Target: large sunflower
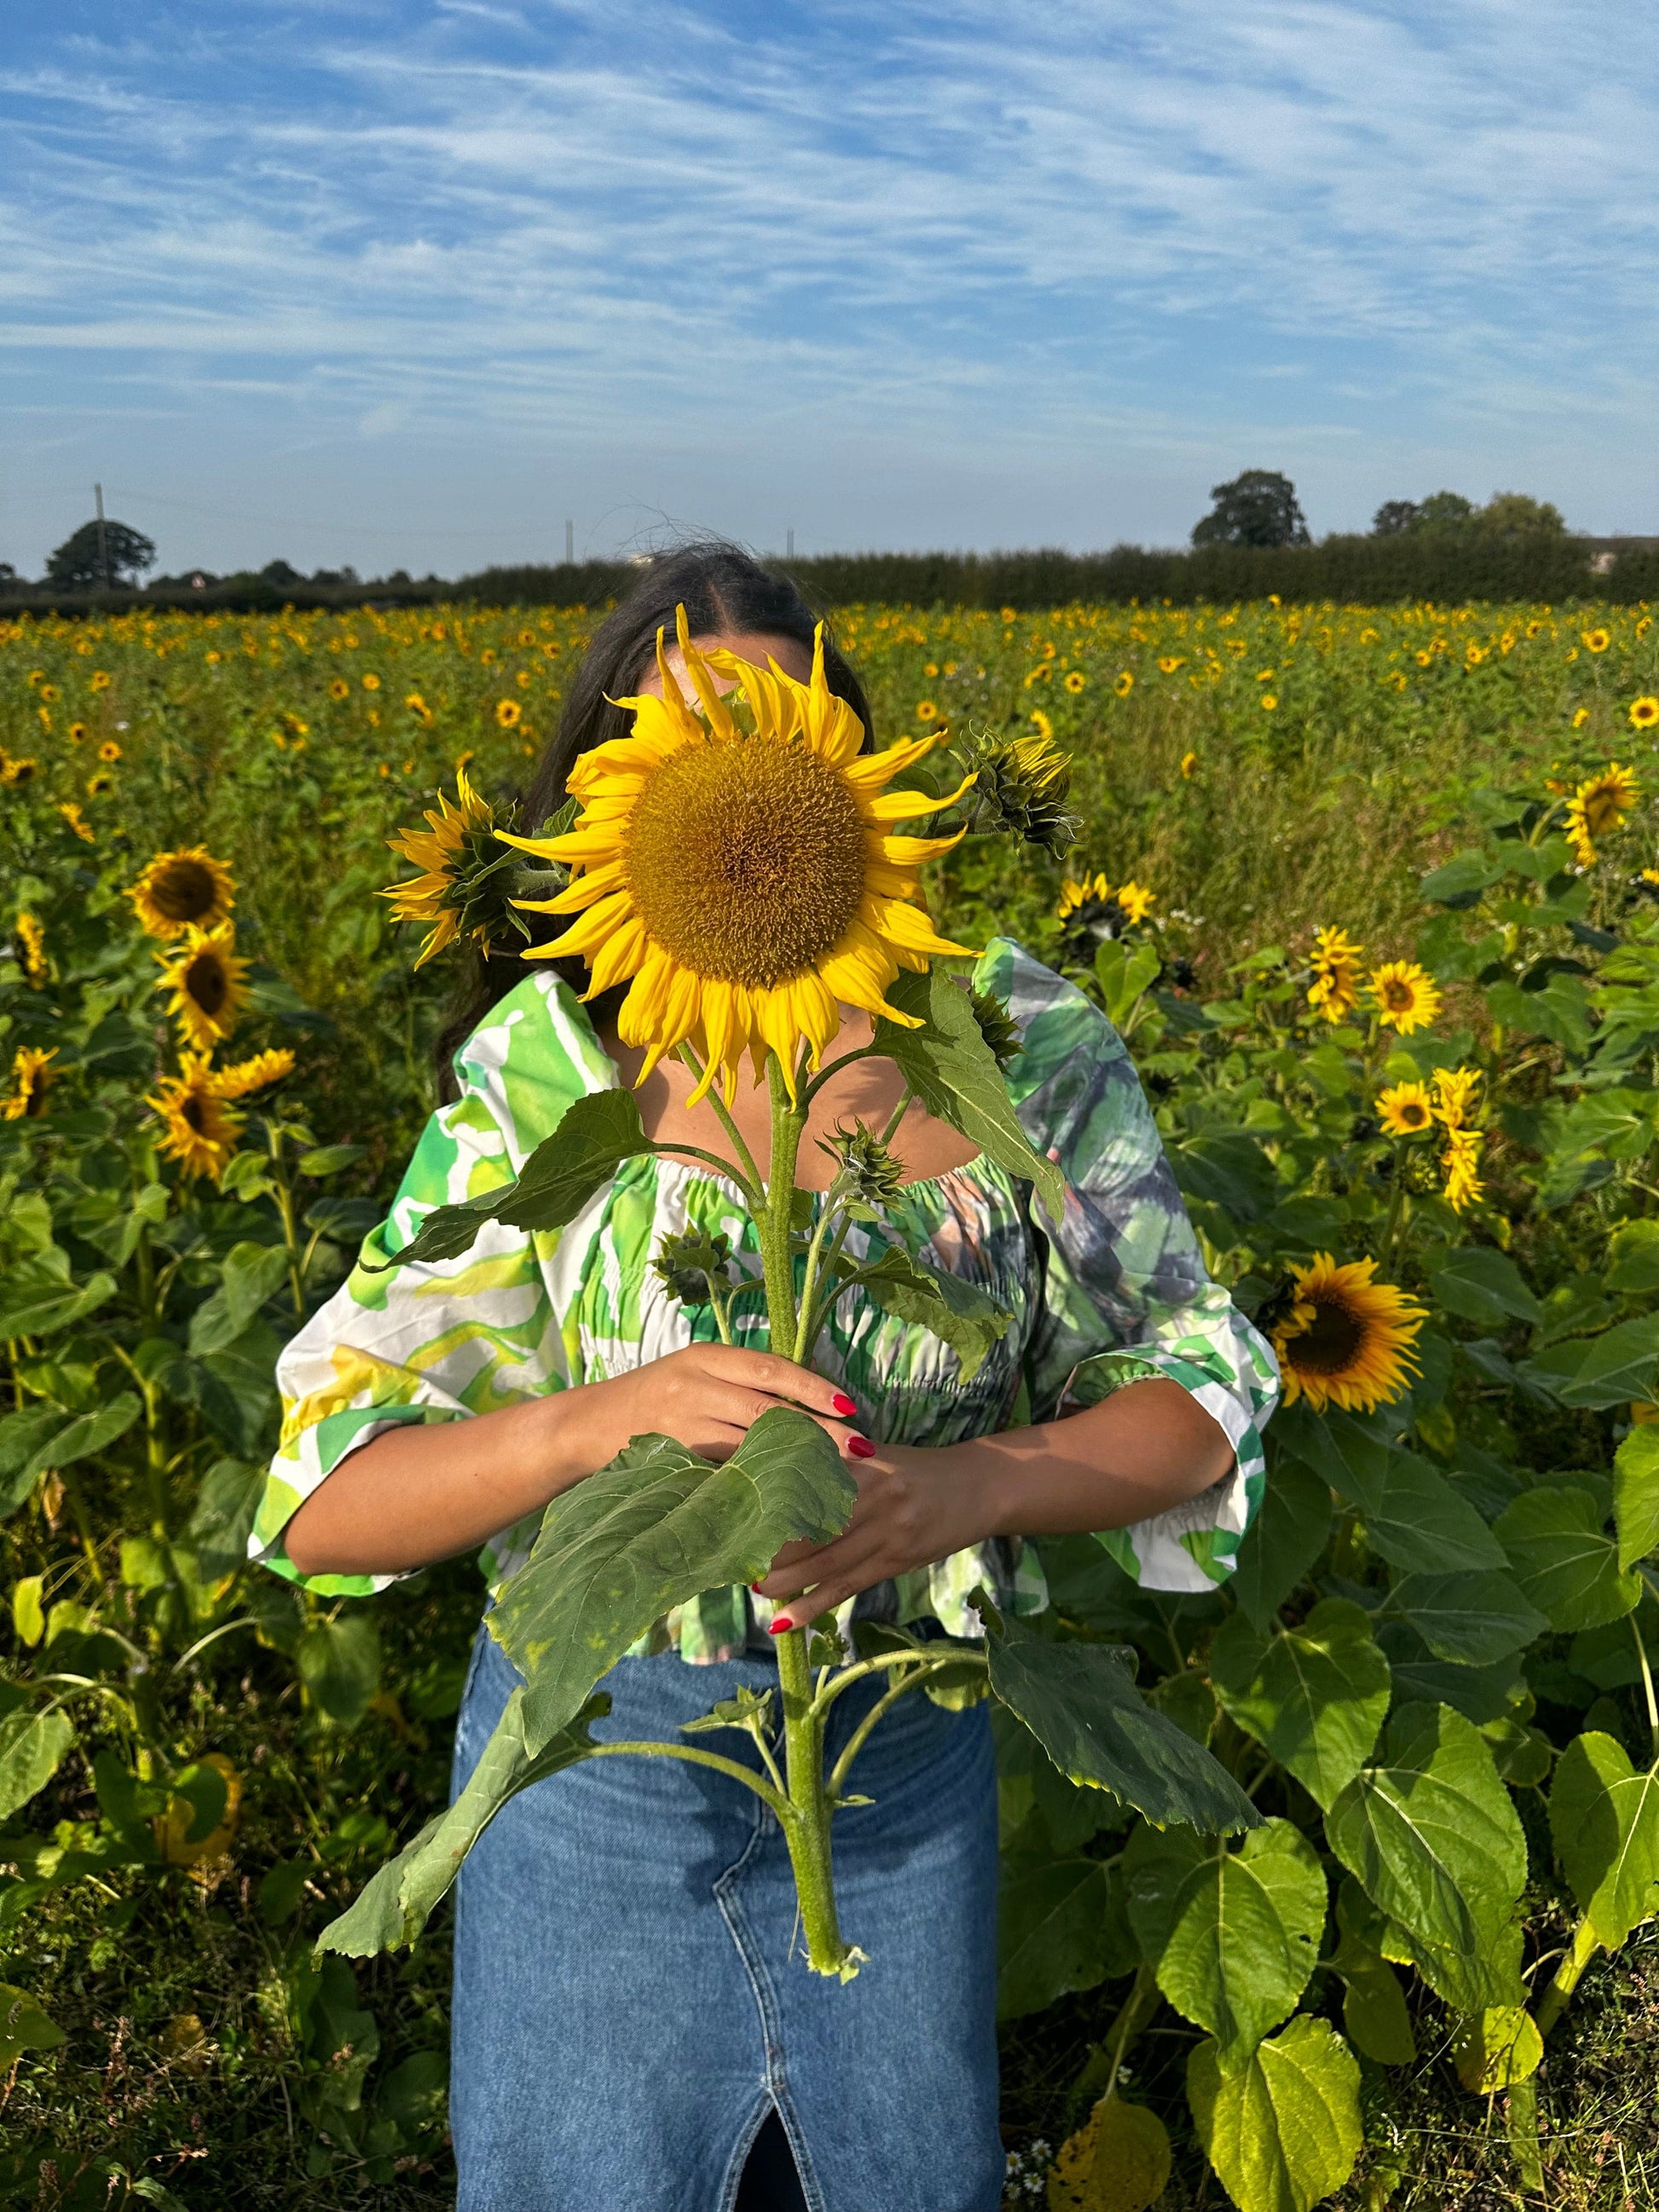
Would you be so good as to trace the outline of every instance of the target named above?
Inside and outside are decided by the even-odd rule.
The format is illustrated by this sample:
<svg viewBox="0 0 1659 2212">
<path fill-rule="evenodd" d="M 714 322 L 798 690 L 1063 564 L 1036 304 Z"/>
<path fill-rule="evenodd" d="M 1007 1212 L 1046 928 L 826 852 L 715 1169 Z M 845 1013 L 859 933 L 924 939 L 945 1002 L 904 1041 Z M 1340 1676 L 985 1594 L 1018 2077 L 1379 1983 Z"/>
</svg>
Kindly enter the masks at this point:
<svg viewBox="0 0 1659 2212">
<path fill-rule="evenodd" d="M 15 1052 L 12 1069 L 12 1089 L 9 1095 L 0 1100 L 0 1118 L 13 1120 L 38 1117 L 45 1112 L 46 1099 L 55 1073 L 48 1064 L 56 1056 L 57 1048 L 46 1050 L 24 1047 Z"/>
<path fill-rule="evenodd" d="M 155 938 L 170 940 L 187 927 L 210 930 L 227 919 L 234 902 L 234 880 L 227 866 L 211 855 L 204 846 L 161 854 L 151 860 L 128 893 L 143 929 Z"/>
<path fill-rule="evenodd" d="M 1374 1281 L 1376 1262 L 1371 1259 L 1339 1265 L 1329 1254 L 1319 1253 L 1308 1267 L 1291 1267 L 1296 1303 L 1273 1335 L 1281 1369 L 1286 1405 L 1304 1395 L 1314 1412 L 1322 1413 L 1333 1403 L 1343 1410 L 1364 1413 L 1397 1395 L 1417 1364 L 1412 1347 L 1427 1315 L 1418 1301 L 1393 1285 Z"/>
<path fill-rule="evenodd" d="M 760 1074 L 769 1047 L 791 1079 L 802 1039 L 816 1060 L 840 1028 L 842 1003 L 906 1023 L 884 995 L 902 969 L 924 971 L 932 955 L 967 952 L 932 929 L 917 880 L 921 866 L 952 848 L 963 833 L 931 839 L 890 835 L 889 824 L 956 805 L 974 781 L 972 775 L 943 799 L 885 787 L 934 745 L 928 735 L 860 757 L 864 731 L 853 709 L 828 689 L 819 629 L 810 684 L 691 644 L 683 607 L 677 625 L 684 666 L 702 702 L 700 714 L 685 702 L 658 634 L 663 694 L 621 701 L 635 716 L 631 734 L 581 755 L 568 780 L 582 812 L 568 834 L 547 839 L 508 838 L 519 848 L 573 869 L 568 887 L 547 902 L 517 901 L 529 910 L 580 916 L 558 939 L 526 951 L 526 958 L 584 956 L 592 969 L 589 997 L 630 980 L 617 1024 L 623 1042 L 646 1048 L 645 1070 L 688 1041 L 704 1061 L 699 1098 L 718 1073 L 729 1096 L 745 1050 Z M 739 725 L 715 678 L 738 684 L 752 729 Z"/>
<path fill-rule="evenodd" d="M 163 1121 L 166 1129 L 158 1148 L 164 1157 L 177 1159 L 187 1178 L 209 1174 L 217 1182 L 236 1145 L 244 1118 L 227 1102 L 206 1057 L 186 1052 L 180 1055 L 180 1073 L 162 1079 L 157 1093 L 146 1097 L 145 1102 Z"/>
<path fill-rule="evenodd" d="M 246 973 L 249 963 L 234 954 L 234 923 L 226 922 L 210 930 L 187 927 L 183 947 L 173 957 L 157 953 L 163 972 L 158 988 L 173 991 L 166 1011 L 176 1017 L 187 1043 L 206 1054 L 231 1033 L 248 998 Z"/>
</svg>

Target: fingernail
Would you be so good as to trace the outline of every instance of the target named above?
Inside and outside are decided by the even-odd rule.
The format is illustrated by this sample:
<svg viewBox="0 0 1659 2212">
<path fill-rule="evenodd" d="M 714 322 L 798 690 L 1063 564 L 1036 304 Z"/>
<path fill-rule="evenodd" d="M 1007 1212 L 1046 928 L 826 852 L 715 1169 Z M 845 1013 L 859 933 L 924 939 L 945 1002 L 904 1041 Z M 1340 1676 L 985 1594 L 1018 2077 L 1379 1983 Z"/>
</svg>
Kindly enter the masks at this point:
<svg viewBox="0 0 1659 2212">
<path fill-rule="evenodd" d="M 877 1448 L 873 1443 L 861 1435 L 854 1434 L 847 1439 L 847 1449 L 849 1455 L 861 1459 L 866 1459 L 875 1455 Z"/>
<path fill-rule="evenodd" d="M 858 1410 L 856 1401 L 843 1393 L 836 1393 L 832 1399 L 833 1410 L 838 1414 L 844 1416 L 853 1416 Z"/>
<path fill-rule="evenodd" d="M 787 1618 L 776 1618 L 769 1625 L 769 1633 L 775 1638 L 789 1632 L 794 1625 Z"/>
<path fill-rule="evenodd" d="M 762 1581 L 752 1581 L 749 1586 L 751 1592 L 759 1593 L 763 1587 Z"/>
</svg>

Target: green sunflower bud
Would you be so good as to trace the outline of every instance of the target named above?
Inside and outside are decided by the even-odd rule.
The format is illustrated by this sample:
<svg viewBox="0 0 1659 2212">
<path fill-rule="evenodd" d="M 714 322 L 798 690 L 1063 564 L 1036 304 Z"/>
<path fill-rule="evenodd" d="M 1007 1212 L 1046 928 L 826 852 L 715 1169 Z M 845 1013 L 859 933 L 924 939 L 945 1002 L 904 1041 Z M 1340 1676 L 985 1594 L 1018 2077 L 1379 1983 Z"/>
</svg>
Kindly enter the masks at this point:
<svg viewBox="0 0 1659 2212">
<path fill-rule="evenodd" d="M 664 1236 L 652 1265 L 672 1298 L 692 1308 L 712 1303 L 714 1284 L 724 1289 L 731 1285 L 730 1263 L 732 1249 L 729 1238 L 723 1232 L 711 1236 L 705 1231 L 690 1231 L 682 1234 Z"/>
<path fill-rule="evenodd" d="M 1071 763 L 1045 735 L 1009 739 L 989 730 L 971 730 L 951 749 L 963 769 L 976 774 L 968 825 L 970 831 L 1007 830 L 1059 859 L 1071 848 L 1081 830 L 1081 818 L 1064 811 L 1071 779 Z"/>
</svg>

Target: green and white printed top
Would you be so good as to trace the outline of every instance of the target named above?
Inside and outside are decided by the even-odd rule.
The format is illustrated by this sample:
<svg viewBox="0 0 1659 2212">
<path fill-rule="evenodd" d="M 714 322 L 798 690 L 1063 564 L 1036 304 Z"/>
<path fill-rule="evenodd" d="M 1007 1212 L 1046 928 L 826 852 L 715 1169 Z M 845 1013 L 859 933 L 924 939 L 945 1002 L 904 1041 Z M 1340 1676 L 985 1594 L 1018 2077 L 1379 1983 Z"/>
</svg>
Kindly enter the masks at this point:
<svg viewBox="0 0 1659 2212">
<path fill-rule="evenodd" d="M 978 1285 L 1012 1313 L 1012 1326 L 969 1381 L 948 1346 L 848 1291 L 834 1309 L 817 1364 L 857 1399 L 865 1431 L 882 1442 L 944 1446 L 1098 1400 L 1127 1382 L 1162 1376 L 1182 1383 L 1220 1425 L 1237 1452 L 1233 1472 L 1200 1496 L 1098 1541 L 1143 1586 L 1200 1591 L 1226 1577 L 1262 1490 L 1261 1429 L 1277 1400 L 1278 1374 L 1269 1346 L 1208 1277 L 1128 1053 L 1109 1021 L 1078 989 L 1001 938 L 977 962 L 974 983 L 1007 1000 L 1023 1043 L 1007 1079 L 1028 1139 L 1060 1167 L 1066 1186 L 1064 1220 L 1056 1227 L 1034 1208 L 1030 1191 L 985 1158 L 905 1187 L 886 1224 L 848 1237 L 854 1257 L 897 1238 L 915 1258 Z M 553 972 L 538 969 L 496 1004 L 455 1058 L 463 1094 L 428 1121 L 386 1223 L 368 1235 L 353 1274 L 286 1347 L 277 1369 L 285 1420 L 249 1545 L 252 1557 L 320 1594 L 368 1594 L 396 1577 L 297 1574 L 282 1547 L 288 1519 L 349 1454 L 392 1425 L 464 1419 L 571 1386 L 611 1377 L 715 1334 L 711 1311 L 674 1303 L 650 1264 L 664 1235 L 696 1227 L 729 1236 L 740 1265 L 759 1273 L 756 1237 L 733 1186 L 701 1164 L 650 1154 L 630 1160 L 562 1231 L 527 1232 L 489 1222 L 469 1253 L 454 1261 L 369 1272 L 411 1242 L 431 1209 L 507 1183 L 579 1095 L 615 1086 L 618 1076 L 579 1000 Z M 857 1601 L 859 1613 L 902 1622 L 933 1616 L 954 1634 L 977 1632 L 966 1597 L 981 1583 L 1016 1613 L 1042 1610 L 1047 1586 L 1031 1547 L 994 1541 L 908 1575 Z M 646 1645 L 699 1661 L 729 1656 L 770 1613 L 766 1603 L 735 1588 L 708 1592 L 662 1624 Z M 533 1514 L 486 1544 L 480 1564 L 495 1593 L 527 1556 L 539 1519 Z M 745 1302 L 732 1326 L 764 1332 Z"/>
</svg>

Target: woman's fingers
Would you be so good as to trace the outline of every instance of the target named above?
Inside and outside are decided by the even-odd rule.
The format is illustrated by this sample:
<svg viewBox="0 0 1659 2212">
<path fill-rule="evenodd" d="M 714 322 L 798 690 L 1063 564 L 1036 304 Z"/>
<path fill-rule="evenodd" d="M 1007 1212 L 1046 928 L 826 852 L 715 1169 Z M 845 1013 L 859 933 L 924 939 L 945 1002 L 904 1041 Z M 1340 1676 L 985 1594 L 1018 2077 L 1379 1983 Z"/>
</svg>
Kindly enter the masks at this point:
<svg viewBox="0 0 1659 2212">
<path fill-rule="evenodd" d="M 855 1419 L 858 1411 L 855 1401 L 839 1385 L 775 1354 L 755 1352 L 742 1347 L 715 1345 L 697 1347 L 701 1363 L 711 1376 L 763 1395 L 769 1401 L 794 1404 L 817 1415 Z"/>
</svg>

